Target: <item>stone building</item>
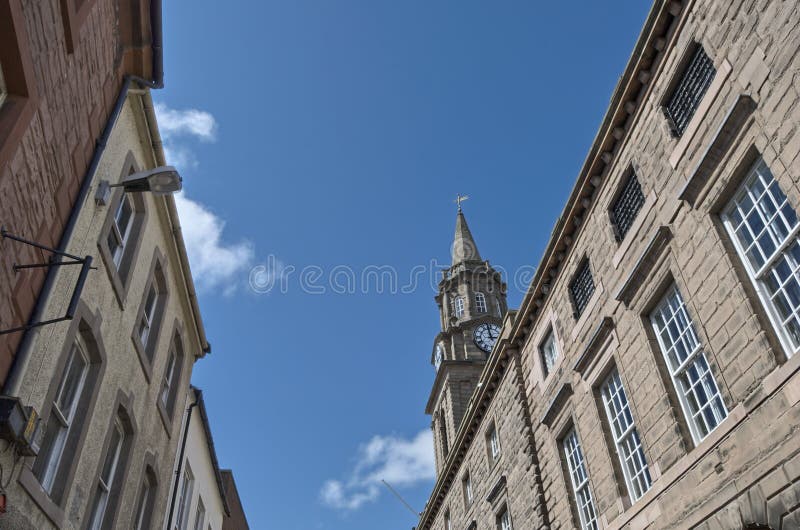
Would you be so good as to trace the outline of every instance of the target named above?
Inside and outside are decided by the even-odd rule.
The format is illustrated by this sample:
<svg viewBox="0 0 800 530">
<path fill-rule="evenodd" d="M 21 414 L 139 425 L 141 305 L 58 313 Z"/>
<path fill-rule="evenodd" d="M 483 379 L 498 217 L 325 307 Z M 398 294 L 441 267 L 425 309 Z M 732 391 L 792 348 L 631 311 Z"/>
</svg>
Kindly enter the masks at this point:
<svg viewBox="0 0 800 530">
<path fill-rule="evenodd" d="M 66 307 L 76 301 L 74 318 L 39 328 L 25 356 L 19 356 L 6 391 L 41 414 L 41 427 L 31 446 L 38 446 L 38 456 L 8 450 L 0 456 L 8 512 L 0 515 L 2 529 L 91 529 L 130 528 L 139 530 L 160 528 L 166 516 L 174 461 L 182 431 L 183 408 L 194 362 L 209 351 L 173 196 L 111 187 L 133 174 L 165 164 L 149 89 L 126 89 L 110 124 L 110 132 L 89 181 L 89 193 L 76 207 L 76 220 L 64 248 L 71 256 L 92 256 L 96 271 L 68 265 L 56 268 L 54 282 L 41 314 L 46 320 L 63 314 Z M 75 299 L 76 287 L 86 273 L 81 295 Z"/>
<path fill-rule="evenodd" d="M 140 82 L 152 87 L 162 85 L 160 0 L 0 0 L 0 194 L 3 198 L 0 214 L 2 226 L 11 233 L 47 246 L 63 249 L 69 235 L 73 206 L 85 192 L 87 177 L 96 167 L 99 146 L 104 140 L 103 130 L 112 114 L 122 86 L 137 76 Z M 0 330 L 19 328 L 41 320 L 42 298 L 46 298 L 52 275 L 42 268 L 15 271 L 12 264 L 42 261 L 48 255 L 7 239 L 0 239 Z M 5 383 L 17 351 L 26 349 L 35 331 L 0 334 L 0 384 Z"/>
<path fill-rule="evenodd" d="M 437 455 L 437 482 L 418 524 L 419 530 L 578 528 L 800 529 L 800 372 L 800 241 L 800 130 L 800 3 L 794 0 L 657 1 L 653 6 L 533 280 L 518 311 L 506 314 L 499 338 L 484 363 L 468 396 L 459 393 L 455 424 L 445 431 L 438 428 L 438 409 L 431 408 Z"/>
</svg>

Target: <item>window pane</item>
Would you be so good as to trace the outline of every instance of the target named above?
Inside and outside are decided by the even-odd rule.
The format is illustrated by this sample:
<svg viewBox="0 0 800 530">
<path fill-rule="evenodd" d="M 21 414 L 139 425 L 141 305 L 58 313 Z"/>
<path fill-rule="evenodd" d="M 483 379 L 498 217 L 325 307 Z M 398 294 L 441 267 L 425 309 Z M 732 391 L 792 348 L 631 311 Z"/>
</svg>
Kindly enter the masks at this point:
<svg viewBox="0 0 800 530">
<path fill-rule="evenodd" d="M 601 393 L 622 469 L 630 497 L 634 501 L 641 497 L 650 487 L 652 483 L 648 467 L 639 436 L 634 424 L 627 397 L 616 367 L 601 386 Z"/>
<path fill-rule="evenodd" d="M 546 376 L 550 374 L 555 364 L 555 362 L 558 356 L 558 352 L 556 346 L 555 337 L 551 328 L 547 333 L 540 347 L 540 350 L 544 367 L 544 375 Z"/>
<path fill-rule="evenodd" d="M 725 223 L 750 274 L 759 289 L 759 295 L 773 317 L 773 321 L 786 344 L 790 356 L 800 348 L 800 274 L 800 245 L 797 238 L 798 219 L 794 209 L 763 160 L 758 160 L 727 207 L 724 216 Z"/>
<path fill-rule="evenodd" d="M 676 287 L 672 286 L 652 314 L 651 321 L 659 340 L 659 344 L 671 374 L 673 382 L 695 442 L 702 441 L 727 415 L 727 411 L 723 403 L 716 383 L 705 354 L 700 345 L 695 332 L 693 324 L 687 312 L 682 298 Z"/>
<path fill-rule="evenodd" d="M 598 530 L 598 525 L 596 519 L 596 514 L 591 493 L 589 487 L 588 477 L 581 448 L 575 431 L 573 428 L 565 437 L 562 443 L 578 512 L 580 520 L 580 525 L 583 530 Z"/>
</svg>

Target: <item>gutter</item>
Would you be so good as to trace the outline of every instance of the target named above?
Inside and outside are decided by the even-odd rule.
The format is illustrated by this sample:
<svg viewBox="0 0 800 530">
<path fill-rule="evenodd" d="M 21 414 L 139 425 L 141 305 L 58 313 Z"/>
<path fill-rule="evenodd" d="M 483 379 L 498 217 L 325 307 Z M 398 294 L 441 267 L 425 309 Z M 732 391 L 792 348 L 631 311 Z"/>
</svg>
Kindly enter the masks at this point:
<svg viewBox="0 0 800 530">
<path fill-rule="evenodd" d="M 66 251 L 67 246 L 73 235 L 78 216 L 89 194 L 92 181 L 109 138 L 123 107 L 132 83 L 155 89 L 163 88 L 163 42 L 161 10 L 162 6 L 161 0 L 151 0 L 150 6 L 151 24 L 152 70 L 153 80 L 147 80 L 137 76 L 129 75 L 124 76 L 123 84 L 117 99 L 100 137 L 96 141 L 96 147 L 57 247 L 59 251 Z M 34 335 L 39 331 L 35 328 L 25 331 L 3 386 L 3 394 L 14 396 L 19 394 L 22 377 L 29 360 Z M 54 286 L 58 269 L 50 267 L 28 322 L 32 323 L 41 320 Z"/>
<path fill-rule="evenodd" d="M 180 483 L 179 478 L 182 471 L 182 468 L 188 436 L 188 432 L 190 427 L 193 409 L 202 402 L 202 391 L 191 387 L 195 394 L 195 401 L 188 407 L 182 442 L 179 454 L 177 468 L 175 472 L 175 477 L 173 491 L 171 498 L 166 528 L 172 529 L 172 520 L 179 487 Z"/>
</svg>

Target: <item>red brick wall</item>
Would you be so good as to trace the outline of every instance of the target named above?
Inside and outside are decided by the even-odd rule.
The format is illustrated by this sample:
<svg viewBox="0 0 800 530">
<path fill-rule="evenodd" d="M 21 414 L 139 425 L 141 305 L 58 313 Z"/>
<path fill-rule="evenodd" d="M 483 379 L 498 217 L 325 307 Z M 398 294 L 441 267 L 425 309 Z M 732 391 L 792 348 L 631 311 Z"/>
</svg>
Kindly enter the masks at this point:
<svg viewBox="0 0 800 530">
<path fill-rule="evenodd" d="M 0 31 L 0 57 L 11 97 L 0 109 L 0 222 L 11 233 L 48 245 L 57 246 L 95 148 L 95 143 L 106 123 L 126 73 L 150 77 L 149 16 L 146 0 L 87 0 L 82 3 L 81 16 L 69 18 L 64 11 L 72 0 L 0 0 L 0 14 L 10 15 L 15 24 L 12 31 Z M 47 258 L 43 253 L 9 240 L 0 242 L 0 328 L 16 327 L 28 322 L 45 277 L 45 270 L 32 270 L 14 273 L 12 264 L 41 261 Z M 4 382 L 23 333 L 0 336 L 0 382 Z M 65 30 L 71 22 L 76 31 L 69 47 Z M 148 42 L 146 51 L 130 45 L 138 42 Z M 16 58 L 24 68 L 16 68 Z"/>
</svg>

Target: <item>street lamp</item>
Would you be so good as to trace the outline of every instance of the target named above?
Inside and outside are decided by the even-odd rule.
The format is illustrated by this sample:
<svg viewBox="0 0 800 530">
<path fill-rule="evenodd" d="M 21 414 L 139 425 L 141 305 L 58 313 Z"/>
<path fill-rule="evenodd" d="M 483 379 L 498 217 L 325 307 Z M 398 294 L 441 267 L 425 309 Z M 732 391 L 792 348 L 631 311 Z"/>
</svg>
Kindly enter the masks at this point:
<svg viewBox="0 0 800 530">
<path fill-rule="evenodd" d="M 111 188 L 118 187 L 122 187 L 124 192 L 131 193 L 150 192 L 156 195 L 164 195 L 182 190 L 182 179 L 175 167 L 171 166 L 161 166 L 156 168 L 131 174 L 119 183 L 111 184 L 106 180 L 101 180 L 99 184 L 95 197 L 97 205 L 103 205 L 107 204 L 110 196 Z"/>
</svg>

